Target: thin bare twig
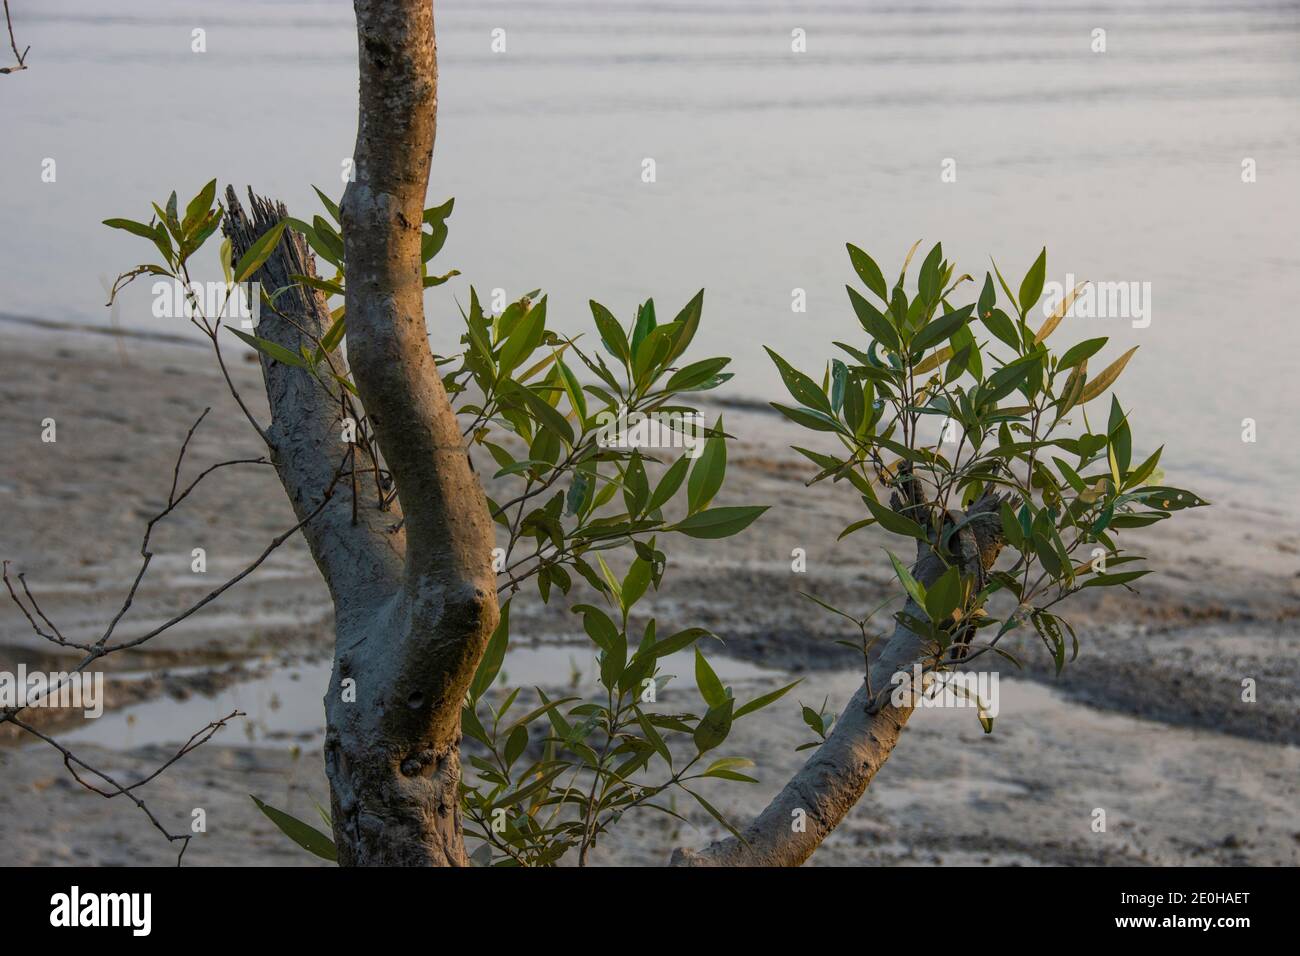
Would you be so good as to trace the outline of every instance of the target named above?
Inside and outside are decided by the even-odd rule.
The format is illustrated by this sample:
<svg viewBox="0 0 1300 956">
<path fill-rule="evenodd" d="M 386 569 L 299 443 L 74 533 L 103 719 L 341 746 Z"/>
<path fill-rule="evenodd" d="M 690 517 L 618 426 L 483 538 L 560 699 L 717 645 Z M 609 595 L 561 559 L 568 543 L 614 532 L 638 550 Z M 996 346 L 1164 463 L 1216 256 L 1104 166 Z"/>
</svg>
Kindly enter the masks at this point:
<svg viewBox="0 0 1300 956">
<path fill-rule="evenodd" d="M 148 818 L 154 827 L 171 842 L 181 841 L 181 848 L 176 859 L 179 867 L 193 834 L 171 834 L 144 802 L 133 791 L 155 779 L 173 764 L 208 740 L 234 718 L 247 715 L 237 709 L 225 717 L 212 722 L 194 734 L 172 757 L 152 771 L 149 775 L 127 786 L 123 786 L 107 773 L 92 766 L 55 739 L 26 723 L 10 717 L 15 725 L 50 745 L 62 754 L 65 766 L 76 781 L 88 790 L 107 799 L 123 795 L 133 802 Z M 103 781 L 113 789 L 107 790 L 87 780 L 78 772 L 77 767 Z"/>
<path fill-rule="evenodd" d="M 0 68 L 0 74 L 7 74 L 27 69 L 25 59 L 30 49 L 30 45 L 20 54 L 15 40 L 12 21 L 7 0 L 4 0 L 3 6 L 12 50 L 17 61 L 17 66 Z"/>
<path fill-rule="evenodd" d="M 209 466 L 179 492 L 181 467 L 191 440 L 210 409 L 205 409 L 188 431 L 177 456 L 165 507 L 147 523 L 140 550 L 143 560 L 124 601 L 101 637 L 92 644 L 69 641 L 48 617 L 26 583 L 25 574 L 17 574 L 25 599 L 18 595 L 10 577 L 8 560 L 0 564 L 0 573 L 11 598 L 39 636 L 59 646 L 78 649 L 86 655 L 78 665 L 67 672 L 64 682 L 48 689 L 45 696 L 55 696 L 93 662 L 109 654 L 139 646 L 191 616 L 258 568 L 273 552 L 326 508 L 339 481 L 346 476 L 347 455 L 340 462 L 318 505 L 292 527 L 275 537 L 249 565 L 170 620 L 135 638 L 109 645 L 108 640 L 129 609 L 151 563 L 150 538 L 154 527 L 184 502 L 206 476 L 221 467 L 236 464 L 269 464 L 264 458 L 231 460 Z M 107 799 L 125 794 L 169 841 L 182 843 L 176 862 L 179 867 L 192 834 L 171 834 L 135 791 L 157 778 L 162 772 L 209 739 L 230 720 L 245 715 L 238 710 L 196 732 L 176 754 L 142 779 L 125 786 L 103 771 L 86 762 L 61 743 L 17 716 L 34 703 L 28 701 L 0 709 L 0 724 L 11 723 L 61 752 L 65 766 L 79 784 Z M 102 781 L 107 788 L 87 780 L 83 773 Z"/>
</svg>

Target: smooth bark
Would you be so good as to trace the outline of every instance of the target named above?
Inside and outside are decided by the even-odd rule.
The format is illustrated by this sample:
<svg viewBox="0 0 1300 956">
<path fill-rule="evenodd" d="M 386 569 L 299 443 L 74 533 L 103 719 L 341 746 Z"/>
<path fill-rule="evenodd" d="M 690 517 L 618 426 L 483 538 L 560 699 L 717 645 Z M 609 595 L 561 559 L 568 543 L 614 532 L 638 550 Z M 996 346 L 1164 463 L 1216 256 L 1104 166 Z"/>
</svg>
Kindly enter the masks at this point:
<svg viewBox="0 0 1300 956">
<path fill-rule="evenodd" d="M 384 509 L 372 470 L 356 473 L 358 496 L 340 495 L 303 531 L 333 596 L 336 613 L 335 666 L 327 699 L 326 767 L 331 789 L 334 834 L 341 864 L 465 865 L 458 792 L 461 702 L 498 616 L 490 515 L 428 345 L 422 302 L 420 235 L 436 125 L 437 83 L 432 7 L 429 0 L 355 0 L 360 59 L 360 104 L 354 180 L 340 205 L 346 254 L 347 358 L 399 503 Z M 677 849 L 674 866 L 800 865 L 853 807 L 894 748 L 912 710 L 892 705 L 885 694 L 893 674 L 936 652 L 929 642 L 900 624 L 870 671 L 874 703 L 865 684 L 849 702 L 830 736 L 743 834 L 696 851 Z M 282 484 L 301 517 L 337 482 L 343 445 L 340 395 L 305 372 L 261 356 L 273 421 L 267 433 Z M 262 320 L 257 333 L 295 351 L 323 335 L 330 316 L 322 296 L 294 286 Z M 997 521 L 976 521 L 957 534 L 962 568 L 982 579 L 1002 545 Z M 270 290 L 290 286 L 292 274 L 309 274 L 312 262 L 301 237 L 289 232 L 257 277 Z M 237 256 L 285 212 L 255 198 L 248 217 L 228 191 L 228 230 Z M 944 563 L 923 543 L 913 573 L 926 585 L 942 574 Z M 997 514 L 997 499 L 990 495 L 966 512 Z"/>
<path fill-rule="evenodd" d="M 797 866 L 806 861 L 859 800 L 897 744 L 913 708 L 891 704 L 887 693 L 894 673 L 910 670 L 914 662 L 933 656 L 938 648 L 900 623 L 870 670 L 870 695 L 865 680 L 835 723 L 832 733 L 754 821 L 742 831 L 744 842 L 730 836 L 699 851 L 681 848 L 673 852 L 673 866 Z M 998 522 L 980 520 L 966 526 L 969 533 L 957 535 L 964 570 L 981 576 L 993 565 L 1003 544 Z M 926 544 L 918 544 L 918 558 L 912 574 L 925 586 L 937 579 L 946 567 Z M 967 514 L 997 514 L 997 498 L 989 496 L 971 506 Z M 904 609 L 907 614 L 923 619 L 923 613 L 910 598 Z"/>
<path fill-rule="evenodd" d="M 356 0 L 361 96 L 353 181 L 340 204 L 346 255 L 347 361 L 400 506 L 383 511 L 368 474 L 358 472 L 357 521 L 352 524 L 353 495 L 342 494 L 307 538 L 333 596 L 336 614 L 335 665 L 325 703 L 327 722 L 325 754 L 338 859 L 343 865 L 466 865 L 459 806 L 460 706 L 499 614 L 491 555 L 494 539 L 489 514 L 428 344 L 423 309 L 420 238 L 436 119 L 436 63 L 432 7 L 428 0 Z M 303 370 L 289 368 L 263 356 L 264 376 L 273 416 L 272 451 L 286 491 L 295 503 L 321 494 L 345 452 L 338 398 Z M 295 291 L 275 304 L 285 317 L 263 318 L 257 334 L 296 350 L 304 329 L 319 337 L 329 316 L 319 295 Z M 299 238 L 289 233 L 257 278 L 275 290 L 308 259 Z M 246 230 L 236 229 L 236 255 L 276 219 L 254 202 L 255 219 Z"/>
</svg>

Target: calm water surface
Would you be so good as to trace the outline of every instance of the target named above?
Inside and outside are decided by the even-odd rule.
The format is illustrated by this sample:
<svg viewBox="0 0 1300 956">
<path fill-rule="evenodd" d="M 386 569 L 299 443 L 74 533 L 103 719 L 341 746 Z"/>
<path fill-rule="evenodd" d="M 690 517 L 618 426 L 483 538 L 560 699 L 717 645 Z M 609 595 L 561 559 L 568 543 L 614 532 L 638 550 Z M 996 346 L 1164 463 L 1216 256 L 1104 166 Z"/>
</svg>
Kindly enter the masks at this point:
<svg viewBox="0 0 1300 956">
<path fill-rule="evenodd" d="M 439 4 L 440 126 L 430 199 L 458 198 L 450 240 L 439 262 L 465 276 L 428 296 L 434 344 L 447 347 L 458 336 L 454 300 L 469 288 L 546 289 L 561 327 L 584 328 L 593 296 L 625 317 L 648 294 L 670 315 L 700 286 L 708 290 L 698 353 L 735 356 L 732 396 L 774 399 L 780 386 L 761 348 L 768 343 L 805 368 L 820 368 L 834 340 L 859 335 L 842 287 L 851 275 L 843 242 L 862 244 L 892 273 L 914 239 L 941 240 L 963 270 L 982 275 L 991 253 L 1017 280 L 1042 244 L 1049 245 L 1049 276 L 1151 283 L 1151 325 L 1140 330 L 1124 319 L 1071 319 L 1057 335 L 1066 340 L 1111 334 L 1113 349 L 1142 345 L 1123 382 L 1142 450 L 1165 440 L 1168 480 L 1256 506 L 1294 506 L 1300 230 L 1300 4 L 1140 1 L 1136 2 L 786 3 L 727 0 L 671 4 L 615 0 L 450 1 Z M 31 43 L 30 70 L 0 80 L 0 312 L 106 325 L 102 280 L 141 260 L 143 244 L 97 224 L 109 215 L 147 218 L 148 204 L 174 188 L 188 196 L 212 176 L 280 196 L 298 213 L 317 211 L 311 182 L 334 194 L 355 133 L 356 52 L 348 2 L 162 2 L 155 0 L 12 0 L 21 44 Z M 125 300 L 118 319 L 125 327 L 159 327 L 145 286 Z M 1242 418 L 1258 420 L 1259 443 L 1240 442 Z M 640 182 L 643 158 L 656 159 L 657 183 Z M 1258 183 L 1241 183 L 1243 158 L 1256 160 Z M 792 289 L 806 289 L 807 313 L 791 313 Z M 490 52 L 492 29 L 506 30 L 507 53 Z M 791 30 L 806 30 L 807 53 L 791 53 Z M 190 52 L 193 28 L 206 30 L 207 53 Z M 43 158 L 57 160 L 57 182 L 41 183 Z M 943 159 L 956 159 L 957 182 L 940 182 Z M 1093 29 L 1107 30 L 1107 52 L 1091 52 Z"/>
</svg>

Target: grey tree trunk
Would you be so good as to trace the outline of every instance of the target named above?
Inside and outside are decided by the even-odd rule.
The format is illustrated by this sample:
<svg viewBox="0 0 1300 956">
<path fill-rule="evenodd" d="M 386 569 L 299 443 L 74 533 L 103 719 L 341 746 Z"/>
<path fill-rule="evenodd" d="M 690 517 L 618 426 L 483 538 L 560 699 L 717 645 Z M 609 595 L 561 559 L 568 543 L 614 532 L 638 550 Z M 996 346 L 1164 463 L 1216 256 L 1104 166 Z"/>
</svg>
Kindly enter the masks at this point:
<svg viewBox="0 0 1300 956">
<path fill-rule="evenodd" d="M 385 510 L 376 480 L 377 463 L 367 464 L 345 444 L 341 395 L 306 372 L 261 356 L 273 421 L 268 433 L 281 482 L 300 515 L 309 513 L 337 483 L 328 508 L 303 530 L 332 594 L 336 615 L 335 665 L 325 702 L 327 729 L 325 749 L 335 840 L 342 865 L 465 865 L 459 805 L 460 706 L 499 613 L 490 555 L 494 542 L 488 510 L 430 351 L 423 312 L 420 237 L 436 120 L 436 62 L 432 7 L 428 0 L 356 0 L 360 70 L 360 104 L 354 180 L 340 203 L 346 254 L 346 359 L 398 500 Z M 288 233 L 256 278 L 269 290 L 293 286 L 264 311 L 257 334 L 296 352 L 328 329 L 328 309 L 320 293 L 308 293 L 288 278 L 312 268 L 301 237 Z M 254 198 L 249 217 L 228 190 L 228 224 L 236 258 L 285 212 Z M 334 476 L 349 454 L 352 458 L 340 483 Z M 330 360 L 344 368 L 344 357 L 336 352 Z"/>
<path fill-rule="evenodd" d="M 339 863 L 346 865 L 465 865 L 459 803 L 460 706 L 498 616 L 490 515 L 428 345 L 422 305 L 420 232 L 436 124 L 436 56 L 431 0 L 355 0 L 360 59 L 360 102 L 355 174 L 340 205 L 346 254 L 347 357 L 333 350 L 327 362 L 351 373 L 398 498 L 386 506 L 378 461 L 367 462 L 343 441 L 344 395 L 306 371 L 260 356 L 273 421 L 267 435 L 282 484 L 300 519 L 330 500 L 303 532 L 332 594 L 336 617 L 335 663 L 326 702 L 326 762 Z M 851 699 L 827 740 L 744 833 L 746 841 L 722 840 L 700 851 L 677 850 L 674 865 L 800 865 L 854 806 L 898 741 L 911 708 L 871 705 L 865 686 Z M 312 272 L 312 259 L 301 236 L 289 232 L 256 277 L 267 290 L 284 290 L 258 324 L 258 335 L 296 352 L 319 341 L 330 324 L 326 301 L 289 277 Z M 254 197 L 248 214 L 228 189 L 225 228 L 236 258 L 286 214 L 284 208 Z M 887 688 L 892 674 L 935 652 L 928 642 L 900 624 L 871 671 L 872 688 Z M 964 571 L 981 575 L 994 563 L 1002 544 L 998 521 L 969 523 L 959 534 Z M 921 544 L 913 574 L 927 586 L 943 571 L 942 562 Z M 986 497 L 966 512 L 997 514 L 997 498 Z M 801 810 L 805 828 L 791 826 Z"/>
<path fill-rule="evenodd" d="M 868 694 L 866 683 L 853 695 L 834 725 L 832 733 L 756 819 L 742 831 L 744 842 L 731 837 L 714 843 L 700 851 L 677 849 L 671 858 L 673 866 L 797 866 L 805 862 L 859 800 L 897 744 L 913 708 L 896 706 L 880 698 L 895 673 L 909 670 L 915 662 L 932 656 L 938 648 L 900 623 L 870 670 L 870 685 L 876 699 Z M 998 521 L 974 521 L 959 532 L 962 570 L 981 577 L 997 560 L 1003 541 Z M 927 587 L 943 573 L 945 566 L 927 545 L 918 543 L 918 557 L 912 575 Z M 988 495 L 968 508 L 966 515 L 984 513 L 997 516 L 998 497 Z M 913 617 L 924 618 L 923 612 L 909 599 L 904 610 Z"/>
</svg>

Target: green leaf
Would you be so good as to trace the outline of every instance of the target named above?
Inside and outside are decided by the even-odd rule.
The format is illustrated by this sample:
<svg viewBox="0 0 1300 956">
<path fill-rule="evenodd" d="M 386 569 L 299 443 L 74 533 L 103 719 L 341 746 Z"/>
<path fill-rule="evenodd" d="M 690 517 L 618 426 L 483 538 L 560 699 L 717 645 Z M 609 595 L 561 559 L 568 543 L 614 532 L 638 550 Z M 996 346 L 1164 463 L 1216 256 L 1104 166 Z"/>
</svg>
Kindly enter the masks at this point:
<svg viewBox="0 0 1300 956">
<path fill-rule="evenodd" d="M 494 801 L 493 804 L 494 808 L 507 808 L 527 800 L 532 795 L 548 787 L 560 774 L 569 769 L 568 765 L 561 765 L 547 770 L 540 776 L 518 790 Z"/>
<path fill-rule="evenodd" d="M 697 685 L 705 702 L 711 707 L 716 707 L 729 700 L 725 688 L 697 646 L 695 650 L 695 675 Z"/>
<path fill-rule="evenodd" d="M 170 195 L 167 204 L 164 218 L 169 228 L 175 233 L 179 231 L 179 221 L 177 213 L 177 194 L 174 190 Z"/>
<path fill-rule="evenodd" d="M 850 243 L 846 245 L 853 267 L 866 286 L 884 302 L 888 302 L 888 287 L 880 269 L 873 259 L 864 251 Z"/>
<path fill-rule="evenodd" d="M 672 769 L 673 763 L 671 753 L 664 740 L 645 713 L 638 708 L 636 712 L 638 721 L 647 740 L 654 749 Z"/>
<path fill-rule="evenodd" d="M 988 315 L 981 313 L 981 319 L 984 324 L 995 337 L 1014 350 L 1019 351 L 1021 342 L 1013 322 L 1002 310 L 994 308 Z"/>
<path fill-rule="evenodd" d="M 666 530 L 677 531 L 696 539 L 715 539 L 733 536 L 743 530 L 767 510 L 767 506 L 734 506 L 709 509 L 692 515 Z"/>
<path fill-rule="evenodd" d="M 995 262 L 991 259 L 995 274 L 998 280 L 1000 286 L 1013 306 L 1020 312 L 1020 308 L 1016 301 L 1016 297 L 1005 280 Z"/>
<path fill-rule="evenodd" d="M 585 394 L 573 371 L 561 359 L 557 359 L 557 364 L 559 368 L 566 392 L 569 398 L 572 408 L 576 411 L 579 426 L 585 429 L 589 418 Z"/>
<path fill-rule="evenodd" d="M 1046 264 L 1046 249 L 1044 248 L 1026 274 L 1020 286 L 1018 301 L 1023 314 L 1028 314 L 1041 296 L 1044 285 Z"/>
<path fill-rule="evenodd" d="M 670 636 L 654 643 L 644 654 L 656 659 L 661 658 L 684 649 L 703 637 L 712 636 L 708 630 L 698 627 L 691 627 Z"/>
<path fill-rule="evenodd" d="M 732 711 L 734 706 L 734 700 L 727 698 L 718 704 L 710 707 L 695 729 L 693 736 L 698 753 L 702 754 L 720 745 L 726 738 L 730 731 L 733 719 Z"/>
<path fill-rule="evenodd" d="M 648 501 L 646 511 L 652 514 L 670 500 L 680 487 L 687 474 L 691 459 L 686 455 L 682 455 L 669 467 Z"/>
<path fill-rule="evenodd" d="M 1083 588 L 1113 586 L 1127 583 L 1150 573 L 1149 569 L 1133 571 L 1119 572 L 1112 574 L 1100 574 L 1090 578 L 1082 585 Z"/>
<path fill-rule="evenodd" d="M 875 519 L 884 529 L 892 533 L 907 536 L 923 541 L 929 541 L 929 536 L 924 528 L 919 524 L 911 519 L 899 514 L 886 505 L 869 499 L 864 499 L 864 503 Z"/>
<path fill-rule="evenodd" d="M 1139 501 L 1146 506 L 1166 511 L 1176 511 L 1194 507 L 1209 506 L 1209 502 L 1194 493 L 1182 489 L 1164 486 L 1148 486 L 1131 493 L 1131 499 Z"/>
<path fill-rule="evenodd" d="M 914 578 L 909 569 L 891 552 L 887 550 L 886 552 L 890 559 L 896 574 L 911 599 L 923 610 L 926 606 L 926 592 L 924 586 Z"/>
<path fill-rule="evenodd" d="M 616 629 L 610 646 L 602 652 L 600 660 L 600 675 L 601 683 L 610 690 L 615 690 L 627 664 L 627 640 L 626 633 Z M 620 602 L 622 597 L 620 591 Z"/>
<path fill-rule="evenodd" d="M 257 350 L 267 355 L 271 358 L 288 366 L 306 368 L 307 364 L 303 357 L 276 343 L 269 340 L 246 333 L 238 329 L 230 328 L 229 330 Z"/>
<path fill-rule="evenodd" d="M 832 407 L 825 394 L 809 376 L 795 369 L 778 354 L 765 346 L 766 351 L 776 366 L 787 389 L 800 405 L 816 409 L 827 414 L 831 413 Z"/>
<path fill-rule="evenodd" d="M 154 229 L 144 224 L 127 219 L 118 218 L 103 219 L 103 224 L 111 228 L 124 230 L 140 237 L 152 240 L 156 238 Z"/>
<path fill-rule="evenodd" d="M 322 204 L 326 209 L 337 224 L 341 226 L 341 214 L 338 204 L 331 199 L 318 188 L 313 185 L 313 189 L 318 196 Z"/>
<path fill-rule="evenodd" d="M 940 292 L 940 279 L 939 270 L 943 260 L 941 243 L 936 243 L 924 260 L 918 280 L 918 290 L 922 301 L 928 305 L 936 302 Z"/>
<path fill-rule="evenodd" d="M 527 746 L 529 738 L 527 725 L 517 724 L 510 733 L 505 746 L 503 755 L 507 766 L 512 766 L 523 753 Z"/>
<path fill-rule="evenodd" d="M 1105 336 L 1082 341 L 1070 347 L 1062 356 L 1057 365 L 1058 372 L 1068 369 L 1089 358 L 1101 349 L 1109 341 Z"/>
<path fill-rule="evenodd" d="M 973 304 L 946 314 L 925 326 L 911 341 L 910 348 L 914 351 L 923 351 L 946 340 L 962 328 L 969 319 L 974 309 Z"/>
<path fill-rule="evenodd" d="M 575 437 L 571 426 L 567 419 L 548 402 L 529 387 L 515 384 L 512 388 L 503 391 L 510 396 L 518 396 L 527 407 L 528 411 L 538 423 L 554 432 L 571 447 Z"/>
<path fill-rule="evenodd" d="M 947 620 L 961 603 L 961 586 L 960 573 L 955 565 L 949 567 L 926 591 L 925 610 L 931 621 L 940 624 Z"/>
<path fill-rule="evenodd" d="M 646 301 L 638 310 L 632 338 L 630 345 L 631 352 L 634 358 L 639 354 L 642 344 L 646 338 L 657 326 L 652 298 Z"/>
<path fill-rule="evenodd" d="M 454 198 L 451 198 L 439 206 L 429 208 L 424 211 L 421 221 L 432 229 L 430 233 L 421 233 L 421 257 L 423 262 L 427 263 L 439 253 L 445 244 L 449 231 L 446 221 L 451 215 L 454 207 Z"/>
<path fill-rule="evenodd" d="M 725 439 L 722 434 L 722 419 L 720 415 L 715 424 L 713 435 L 707 439 L 691 470 L 687 486 L 688 514 L 693 514 L 706 508 L 723 484 L 726 467 L 726 450 Z"/>
<path fill-rule="evenodd" d="M 337 850 L 331 838 L 314 827 L 284 812 L 266 804 L 250 793 L 250 797 L 258 808 L 287 836 L 304 849 L 321 858 L 331 862 L 337 862 Z"/>
<path fill-rule="evenodd" d="M 318 363 L 327 354 L 332 352 L 342 340 L 346 329 L 346 314 L 341 312 L 321 339 L 316 351 Z"/>
<path fill-rule="evenodd" d="M 510 333 L 501 349 L 498 365 L 498 374 L 503 377 L 507 376 L 540 345 L 544 331 L 547 299 L 544 295 L 539 302 L 532 306 Z"/>
<path fill-rule="evenodd" d="M 447 273 L 440 275 L 425 275 L 423 279 L 422 288 L 429 288 L 438 286 L 461 274 L 458 270 L 453 269 Z"/>
<path fill-rule="evenodd" d="M 733 716 L 734 720 L 763 708 L 778 700 L 801 682 L 802 678 L 780 688 L 755 698 L 735 710 Z"/>
<path fill-rule="evenodd" d="M 216 189 L 216 180 L 213 179 L 203 187 L 187 206 L 186 213 L 181 228 L 182 233 L 188 236 L 206 219 L 208 213 L 211 209 Z"/>
<path fill-rule="evenodd" d="M 609 354 L 626 364 L 632 359 L 630 347 L 623 329 L 613 315 L 603 306 L 591 299 L 590 305 L 600 338 Z"/>
<path fill-rule="evenodd" d="M 576 605 L 573 611 L 584 613 L 583 623 L 584 629 L 595 644 L 603 651 L 607 651 L 613 647 L 618 637 L 618 628 L 612 620 L 600 608 L 590 605 Z"/>
<path fill-rule="evenodd" d="M 1109 415 L 1108 434 L 1110 449 L 1113 455 L 1117 473 L 1115 480 L 1116 488 L 1121 487 L 1123 477 L 1128 474 L 1131 457 L 1131 434 L 1127 419 L 1116 397 L 1112 394 L 1112 402 Z"/>
<path fill-rule="evenodd" d="M 664 387 L 667 392 L 687 391 L 692 390 L 709 381 L 732 361 L 725 356 L 701 360 L 684 367 L 671 374 Z"/>
<path fill-rule="evenodd" d="M 273 253 L 284 231 L 286 223 L 282 221 L 277 223 L 251 244 L 239 261 L 234 270 L 234 278 L 236 282 L 243 282 L 256 272 Z"/>
<path fill-rule="evenodd" d="M 630 517 L 640 516 L 650 494 L 647 475 L 639 451 L 634 450 L 623 472 L 624 499 Z"/>
<path fill-rule="evenodd" d="M 996 295 L 991 274 L 986 272 L 985 280 L 978 301 L 977 311 L 980 318 L 982 319 L 990 314 L 996 303 Z"/>
<path fill-rule="evenodd" d="M 508 600 L 500 606 L 500 614 L 497 626 L 489 640 L 469 688 L 470 699 L 475 702 L 490 688 L 498 673 L 504 660 L 509 638 L 509 620 L 510 604 Z"/>
<path fill-rule="evenodd" d="M 1005 498 L 1000 504 L 1000 517 L 1002 529 L 1008 544 L 1019 550 L 1023 550 L 1025 543 L 1025 534 L 1022 524 L 1013 512 Z"/>
<path fill-rule="evenodd" d="M 1141 464 L 1131 472 L 1126 481 L 1126 485 L 1130 487 L 1140 487 L 1154 472 L 1163 450 L 1164 446 L 1160 446 Z"/>
<path fill-rule="evenodd" d="M 747 758 L 737 757 L 725 757 L 716 759 L 702 772 L 701 776 L 718 776 L 741 769 L 745 769 L 755 766 L 754 761 Z M 735 779 L 735 776 L 727 776 L 726 779 Z"/>
<path fill-rule="evenodd" d="M 839 427 L 835 420 L 824 413 L 814 411 L 810 409 L 794 408 L 774 402 L 769 404 L 784 415 L 802 426 L 816 431 L 833 432 L 838 431 Z"/>
<path fill-rule="evenodd" d="M 682 789 L 695 799 L 717 822 L 725 828 L 739 841 L 744 845 L 749 846 L 742 834 L 711 804 L 703 797 L 697 793 L 683 786 Z"/>
<path fill-rule="evenodd" d="M 1000 368 L 990 376 L 986 384 L 981 390 L 982 401 L 995 402 L 1015 391 L 1041 361 L 1041 355 L 1034 354 L 1019 358 Z"/>
<path fill-rule="evenodd" d="M 898 352 L 901 346 L 897 332 L 887 318 L 875 307 L 850 286 L 846 286 L 852 306 L 861 325 L 871 336 L 892 351 Z"/>
<path fill-rule="evenodd" d="M 670 364 L 684 353 L 696 333 L 701 319 L 704 290 L 700 289 L 692 298 L 677 316 L 672 324 L 677 327 L 677 331 L 672 346 L 664 360 L 664 364 Z"/>
</svg>

